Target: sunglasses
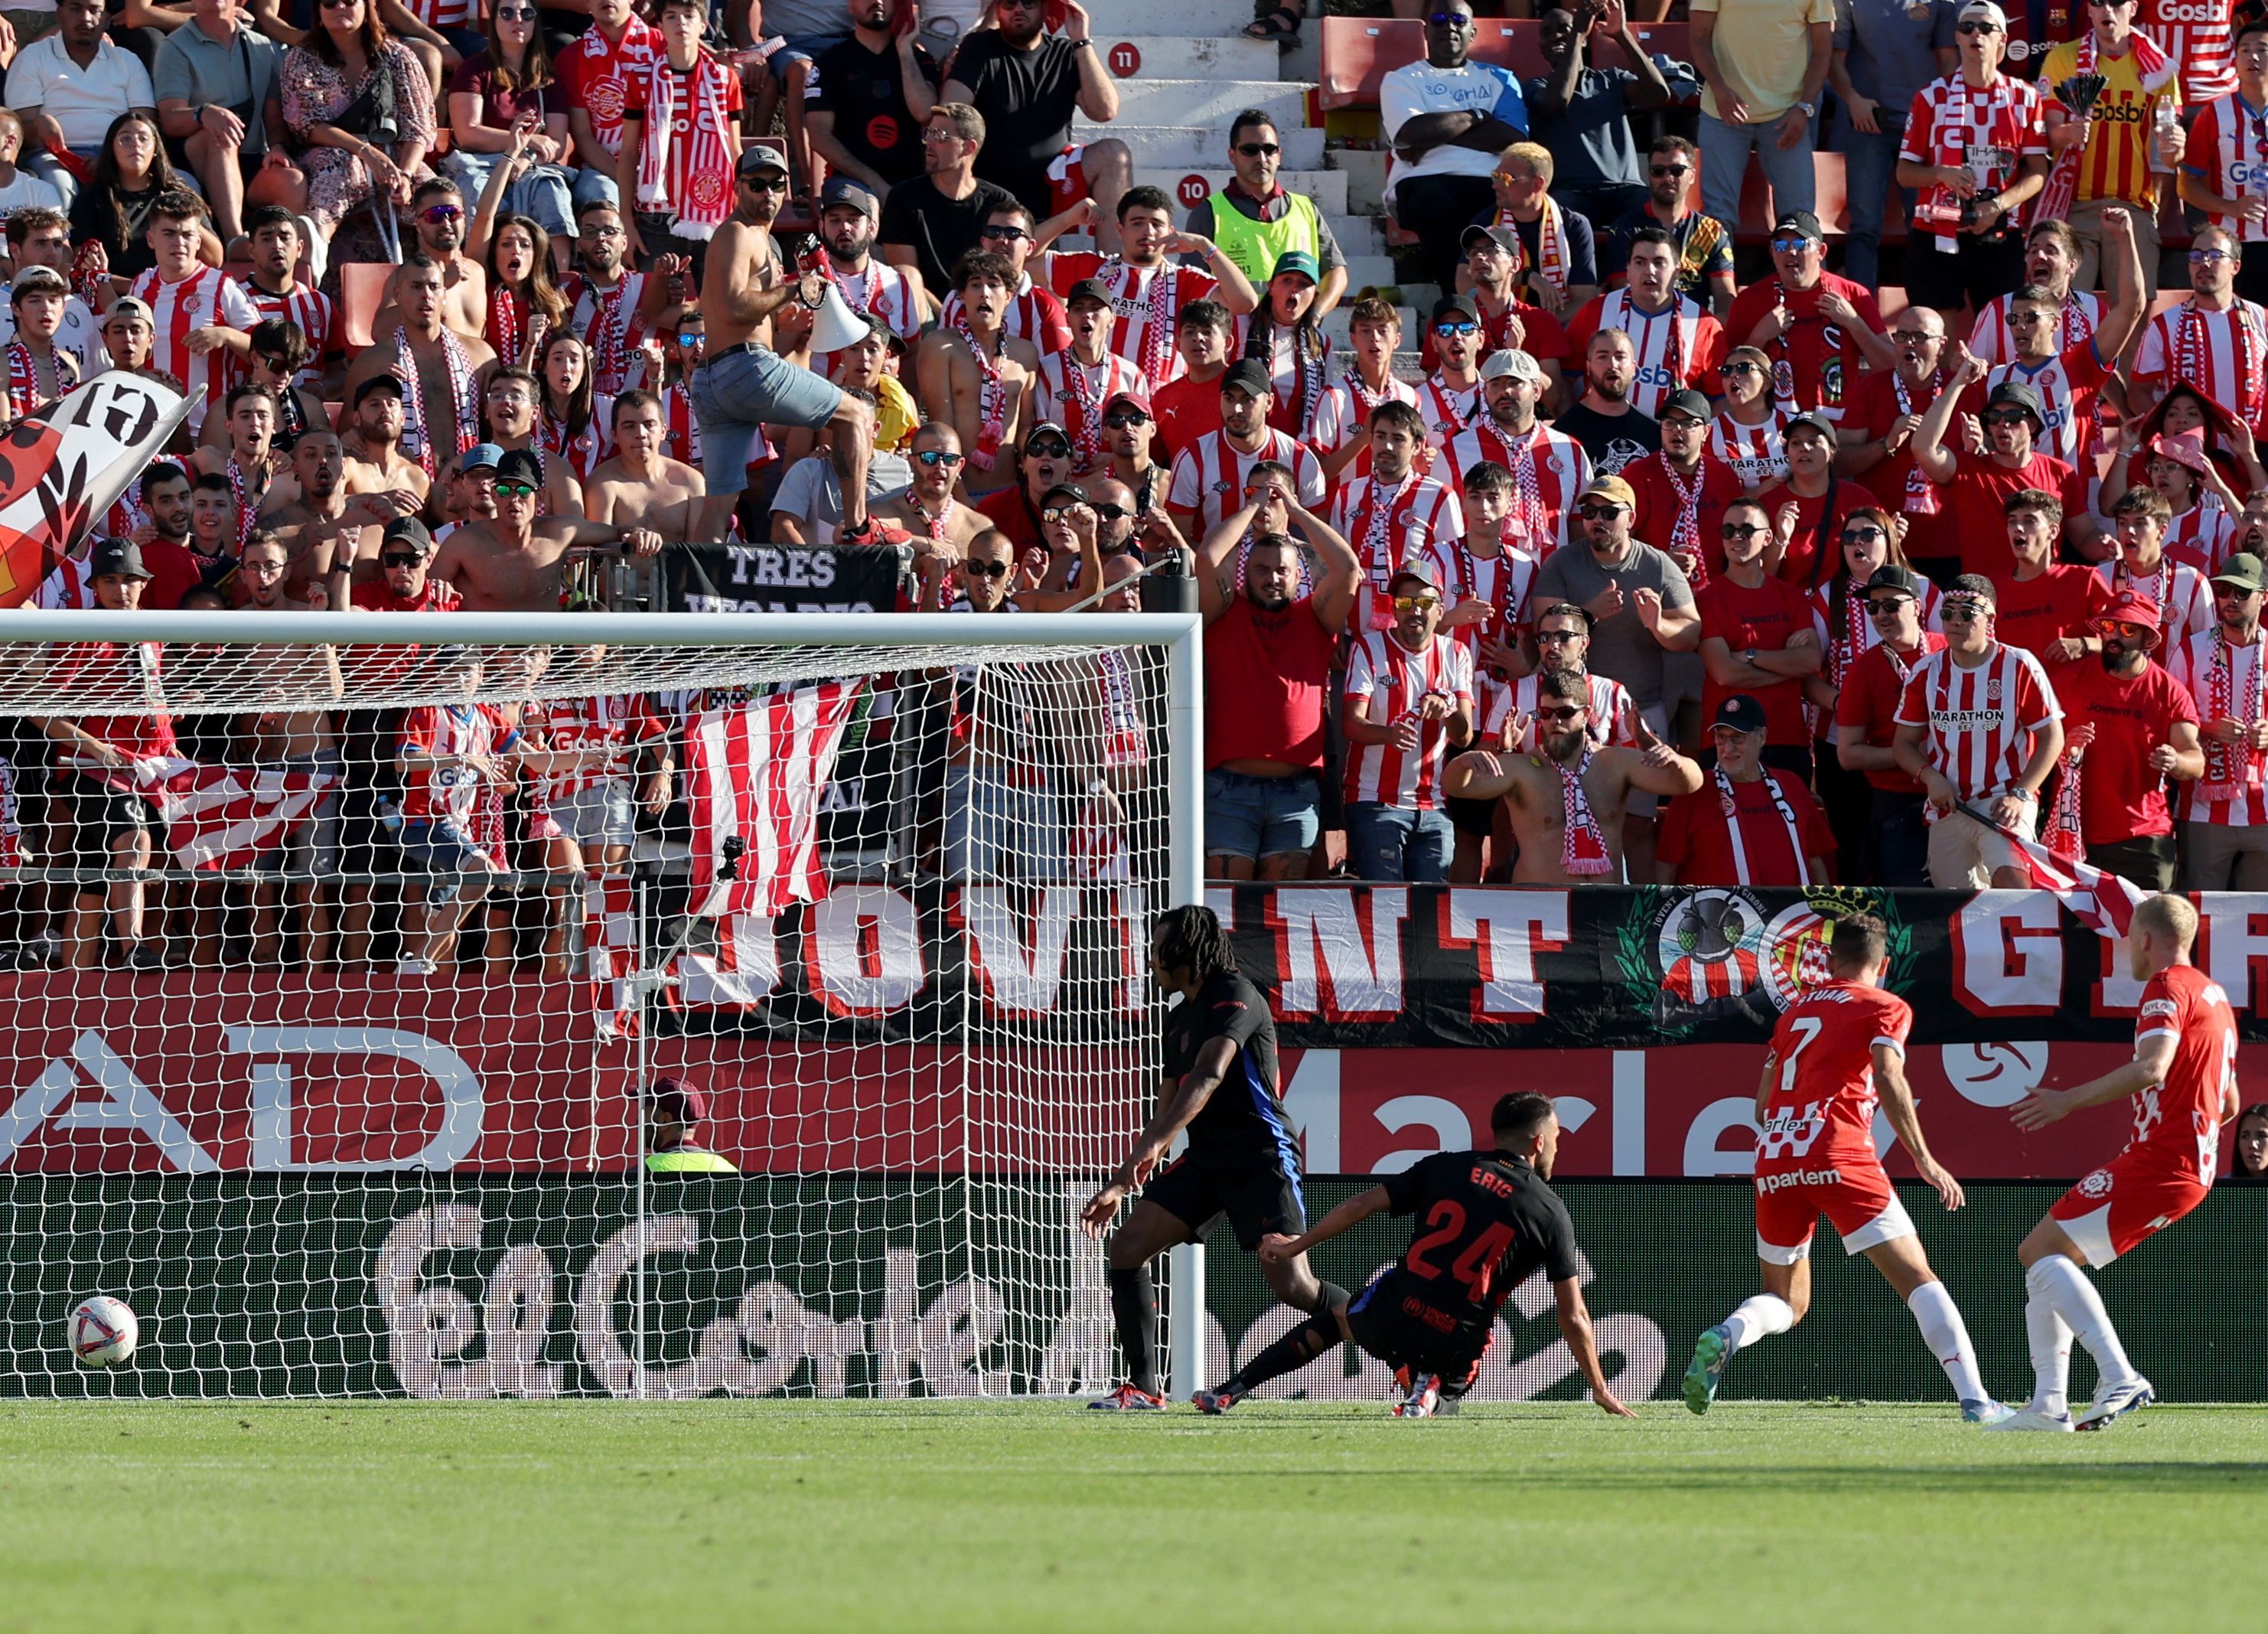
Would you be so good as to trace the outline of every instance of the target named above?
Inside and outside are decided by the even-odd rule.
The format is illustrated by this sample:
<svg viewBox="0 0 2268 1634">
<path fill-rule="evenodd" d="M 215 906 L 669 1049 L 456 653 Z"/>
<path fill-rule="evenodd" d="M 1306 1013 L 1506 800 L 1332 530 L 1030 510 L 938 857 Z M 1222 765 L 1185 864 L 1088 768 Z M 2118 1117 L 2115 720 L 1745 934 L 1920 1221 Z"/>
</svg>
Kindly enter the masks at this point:
<svg viewBox="0 0 2268 1634">
<path fill-rule="evenodd" d="M 494 485 L 495 491 L 499 497 L 510 497 L 521 498 L 532 497 L 537 490 L 534 485 L 523 482 L 511 481 L 497 481 Z"/>
<path fill-rule="evenodd" d="M 282 357 L 261 355 L 256 355 L 254 359 L 255 366 L 280 373 L 290 372 L 294 366 Z"/>
<path fill-rule="evenodd" d="M 1440 605 L 1440 598 L 1431 593 L 1411 596 L 1400 596 L 1393 598 L 1393 606 L 1395 612 L 1404 614 L 1432 609 Z"/>
<path fill-rule="evenodd" d="M 1059 505 L 1043 509 L 1041 513 L 1043 520 L 1052 522 L 1070 518 L 1079 506 L 1076 505 Z"/>
<path fill-rule="evenodd" d="M 2131 642 L 2156 633 L 2152 628 L 2132 622 L 2104 621 L 2095 625 L 2099 633 L 2114 636 Z"/>
<path fill-rule="evenodd" d="M 1653 165 L 1649 166 L 1651 177 L 1659 178 L 1683 176 L 1691 173 L 1691 166 L 1684 165 Z"/>
<path fill-rule="evenodd" d="M 499 20 L 532 21 L 537 15 L 537 9 L 532 6 L 507 7 L 496 8 L 495 14 Z"/>
<path fill-rule="evenodd" d="M 596 239 L 619 238 L 625 236 L 625 229 L 618 223 L 612 224 L 596 223 L 587 223 L 581 228 L 581 236 Z M 751 187 L 764 185 L 750 182 Z"/>
<path fill-rule="evenodd" d="M 2215 589 L 2217 600 L 2241 600 L 2262 593 L 2234 585 L 2217 584 Z"/>
<path fill-rule="evenodd" d="M 320 0 L 320 9 L 327 11 L 344 11 L 357 4 L 359 0 Z"/>
<path fill-rule="evenodd" d="M 2050 321 L 2051 314 L 2036 310 L 2013 312 L 2008 315 L 2007 321 L 2014 326 L 2028 327 Z"/>
<path fill-rule="evenodd" d="M 970 560 L 962 564 L 964 572 L 990 578 L 1004 578 L 1011 570 L 1011 563 L 998 561 L 983 562 Z"/>
<path fill-rule="evenodd" d="M 1800 236 L 1777 236 L 1770 240 L 1770 248 L 1776 253 L 1793 254 L 1800 253 L 1819 241 Z"/>
<path fill-rule="evenodd" d="M 1720 537 L 1728 541 L 1743 541 L 1754 536 L 1769 533 L 1769 528 L 1762 525 L 1737 524 L 1727 523 L 1720 526 Z"/>
<path fill-rule="evenodd" d="M 1547 643 L 1559 644 L 1582 639 L 1582 632 L 1572 630 L 1549 630 L 1536 632 L 1535 637 L 1539 645 Z"/>
<path fill-rule="evenodd" d="M 1438 28 L 1457 28 L 1471 26 L 1474 20 L 1470 15 L 1437 11 L 1428 15 L 1426 21 L 1428 26 Z"/>
<path fill-rule="evenodd" d="M 1868 598 L 1867 601 L 1867 611 L 1872 616 L 1880 617 L 1896 615 L 1900 607 L 1913 599 L 1908 597 L 1894 595 L 1877 598 Z"/>
<path fill-rule="evenodd" d="M 379 559 L 382 567 L 387 569 L 405 568 L 416 566 L 423 561 L 423 557 L 414 554 L 388 553 L 381 556 Z"/>
<path fill-rule="evenodd" d="M 1101 519 L 1110 522 L 1123 520 L 1133 514 L 1130 509 L 1115 504 L 1097 503 L 1090 506 Z"/>
<path fill-rule="evenodd" d="M 1845 529 L 1841 536 L 1845 544 L 1873 544 L 1885 538 L 1884 530 L 1877 526 L 1860 526 Z"/>
<path fill-rule="evenodd" d="M 1106 429 L 1121 430 L 1149 423 L 1151 416 L 1138 409 L 1125 408 L 1114 411 L 1104 416 L 1101 423 Z"/>
<path fill-rule="evenodd" d="M 964 462 L 966 456 L 961 453 L 939 450 L 917 451 L 913 455 L 914 460 L 925 467 L 955 467 Z"/>
<path fill-rule="evenodd" d="M 1988 425 L 2012 425 L 2027 423 L 2030 417 L 2029 412 L 2021 408 L 2007 408 L 1988 410 L 1981 416 L 1982 423 Z"/>
<path fill-rule="evenodd" d="M 1608 519 L 1622 514 L 1624 507 L 1612 502 L 1589 502 L 1578 506 L 1576 515 L 1584 519 Z"/>
<path fill-rule="evenodd" d="M 681 332 L 676 337 L 678 346 L 689 348 L 700 346 L 704 339 L 703 333 L 697 331 Z"/>
<path fill-rule="evenodd" d="M 1479 326 L 1476 322 L 1469 320 L 1449 321 L 1434 324 L 1434 331 L 1437 335 L 1445 338 L 1473 335 L 1478 332 Z"/>
<path fill-rule="evenodd" d="M 1587 712 L 1585 707 L 1580 705 L 1565 705 L 1556 708 L 1538 708 L 1535 714 L 1537 720 L 1557 723 L 1568 723 L 1579 718 Z"/>
<path fill-rule="evenodd" d="M 461 206 L 444 204 L 438 204 L 428 208 L 422 212 L 423 218 L 429 223 L 438 224 L 463 217 L 464 211 Z"/>
<path fill-rule="evenodd" d="M 1728 362 L 1720 366 L 1720 373 L 1727 375 L 1745 375 L 1761 372 L 1760 366 L 1749 362 Z"/>
<path fill-rule="evenodd" d="M 980 229 L 980 236 L 985 239 L 1013 242 L 1035 237 L 1021 227 L 1011 225 L 996 225 L 989 224 Z"/>
<path fill-rule="evenodd" d="M 1983 603 L 1948 600 L 1940 603 L 1940 619 L 1958 622 L 1970 622 L 1987 616 L 1991 610 Z"/>
<path fill-rule="evenodd" d="M 1962 35 L 1992 35 L 2000 32 L 1998 26 L 1986 21 L 1965 21 L 1957 25 L 1956 33 Z"/>
<path fill-rule="evenodd" d="M 1246 158 L 1273 157 L 1279 155 L 1282 150 L 1278 144 L 1246 143 L 1238 144 L 1236 151 Z"/>
<path fill-rule="evenodd" d="M 1027 442 L 1024 449 L 1026 455 L 1061 459 L 1070 457 L 1071 451 L 1069 443 L 1050 438 L 1046 440 Z"/>
<path fill-rule="evenodd" d="M 769 172 L 760 177 L 742 177 L 742 185 L 753 191 L 763 193 L 785 193 L 789 185 L 786 178 Z M 601 229 L 600 236 L 622 236 L 622 229 Z"/>
</svg>

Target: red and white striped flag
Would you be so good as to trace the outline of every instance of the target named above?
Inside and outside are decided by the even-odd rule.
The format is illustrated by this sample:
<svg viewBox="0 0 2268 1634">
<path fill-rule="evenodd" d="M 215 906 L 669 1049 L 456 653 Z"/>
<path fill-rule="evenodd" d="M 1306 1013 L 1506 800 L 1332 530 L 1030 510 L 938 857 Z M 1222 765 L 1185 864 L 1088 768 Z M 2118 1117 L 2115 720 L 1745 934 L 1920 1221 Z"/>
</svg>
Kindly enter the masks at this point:
<svg viewBox="0 0 2268 1634">
<path fill-rule="evenodd" d="M 2096 868 L 2079 859 L 2063 857 L 2040 843 L 1963 806 L 1962 812 L 2007 837 L 2024 861 L 2035 887 L 2052 892 L 2074 916 L 2102 937 L 2115 939 L 2126 936 L 2136 908 L 2150 894 L 2123 877 Z"/>
<path fill-rule="evenodd" d="M 166 826 L 165 846 L 181 868 L 219 872 L 247 867 L 278 849 L 307 821 L 335 778 L 326 774 L 279 771 L 198 764 L 176 757 L 141 761 L 132 769 L 110 769 L 87 762 L 71 762 L 79 774 L 122 793 L 136 795 L 151 804 Z"/>
<path fill-rule="evenodd" d="M 819 901 L 828 890 L 816 833 L 818 816 L 845 725 L 864 682 L 856 680 L 825 683 L 705 711 L 688 722 L 686 757 L 692 832 L 692 884 L 698 912 L 711 916 L 739 914 L 778 915 L 790 902 Z M 721 879 L 726 841 L 738 837 L 747 846 L 733 879 Z"/>
</svg>

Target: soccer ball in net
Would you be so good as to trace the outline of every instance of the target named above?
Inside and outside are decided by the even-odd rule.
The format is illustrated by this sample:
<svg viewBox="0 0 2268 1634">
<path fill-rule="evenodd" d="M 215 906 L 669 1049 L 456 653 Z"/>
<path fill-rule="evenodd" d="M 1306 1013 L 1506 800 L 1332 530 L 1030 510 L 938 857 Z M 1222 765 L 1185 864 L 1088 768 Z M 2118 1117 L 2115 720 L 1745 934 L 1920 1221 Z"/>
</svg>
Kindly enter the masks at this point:
<svg viewBox="0 0 2268 1634">
<path fill-rule="evenodd" d="M 99 1296 L 82 1302 L 72 1313 L 67 1323 L 67 1338 L 71 1351 L 80 1365 L 104 1369 L 121 1365 L 131 1358 L 138 1342 L 138 1320 L 131 1308 L 117 1299 Z"/>
</svg>

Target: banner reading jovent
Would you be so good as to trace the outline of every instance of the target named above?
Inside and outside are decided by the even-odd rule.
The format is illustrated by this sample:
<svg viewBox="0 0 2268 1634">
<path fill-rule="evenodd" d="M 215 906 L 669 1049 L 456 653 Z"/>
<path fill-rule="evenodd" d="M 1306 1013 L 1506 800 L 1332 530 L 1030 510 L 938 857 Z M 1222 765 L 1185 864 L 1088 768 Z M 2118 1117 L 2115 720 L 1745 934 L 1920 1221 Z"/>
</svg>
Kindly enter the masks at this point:
<svg viewBox="0 0 2268 1634">
<path fill-rule="evenodd" d="M 925 1226 L 961 1212 L 936 1192 L 971 1182 L 909 1180 L 890 1188 L 798 1176 L 654 1181 L 640 1255 L 637 1188 L 624 1180 L 397 1178 L 381 1186 L 315 1176 L 0 1176 L 0 1395 L 951 1395 L 1020 1393 L 1033 1373 L 1104 1386 L 1115 1372 L 1098 1248 L 1068 1241 L 1079 1188 L 1055 1189 L 1060 1238 L 1024 1241 L 1021 1251 L 1071 1254 L 1070 1295 L 1025 1305 L 998 1250 Z M 1632 1400 L 1671 1395 L 1694 1336 L 1755 1288 L 1749 1192 L 1737 1182 L 1562 1181 L 1590 1270 L 1584 1287 L 1612 1380 Z M 2226 1190 L 2096 1281 L 2131 1351 L 2167 1401 L 2268 1401 L 2268 1362 L 2249 1288 L 2268 1248 L 2268 1189 Z M 1742 1354 L 1726 1398 L 1942 1399 L 1944 1379 L 1882 1279 L 1823 1235 L 1815 1250 L 1814 1311 L 1794 1333 Z M 2029 1380 L 2014 1246 L 2057 1189 L 1988 1184 L 1953 1217 L 1922 1187 L 1904 1189 L 1934 1266 L 1961 1304 L 1993 1389 L 2021 1395 Z M 1540 1280 L 1515 1291 L 1473 1395 L 1478 1400 L 1576 1399 L 1581 1393 Z M 1210 1377 L 1255 1353 L 1295 1319 L 1269 1299 L 1252 1262 L 1221 1235 L 1209 1257 Z M 144 1343 L 132 1368 L 111 1374 L 77 1369 L 57 1343 L 62 1312 L 95 1291 L 126 1298 L 141 1314 Z M 1355 1287 L 1399 1253 L 1408 1225 L 1381 1215 L 1318 1255 L 1321 1273 Z M 1384 1370 L 1344 1350 L 1269 1393 L 1384 1402 Z M 1366 1181 L 1327 1180 L 1308 1189 L 1317 1215 Z"/>
</svg>

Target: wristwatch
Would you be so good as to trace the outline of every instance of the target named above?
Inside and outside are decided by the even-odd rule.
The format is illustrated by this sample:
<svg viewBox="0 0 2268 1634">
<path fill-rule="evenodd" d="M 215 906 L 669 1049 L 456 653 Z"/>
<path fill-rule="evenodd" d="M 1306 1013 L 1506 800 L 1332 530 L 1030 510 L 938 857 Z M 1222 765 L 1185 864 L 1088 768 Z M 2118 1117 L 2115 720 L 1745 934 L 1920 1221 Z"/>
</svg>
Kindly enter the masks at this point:
<svg viewBox="0 0 2268 1634">
<path fill-rule="evenodd" d="M 1793 106 L 1808 119 L 1815 117 L 1817 113 L 1817 104 L 1808 101 L 1800 101 Z"/>
</svg>

